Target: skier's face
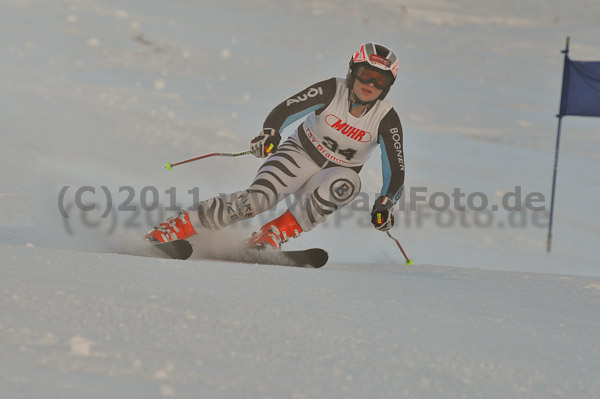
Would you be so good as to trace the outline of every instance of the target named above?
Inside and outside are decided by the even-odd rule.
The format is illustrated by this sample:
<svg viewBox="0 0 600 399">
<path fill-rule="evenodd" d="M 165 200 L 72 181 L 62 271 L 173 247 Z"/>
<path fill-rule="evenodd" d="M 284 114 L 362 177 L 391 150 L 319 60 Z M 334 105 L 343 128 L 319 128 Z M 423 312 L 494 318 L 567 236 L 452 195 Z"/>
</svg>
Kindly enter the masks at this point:
<svg viewBox="0 0 600 399">
<path fill-rule="evenodd" d="M 365 102 L 370 102 L 376 100 L 381 94 L 383 90 L 379 89 L 375 86 L 373 82 L 367 83 L 363 83 L 356 79 L 354 81 L 353 91 L 360 101 Z"/>
</svg>

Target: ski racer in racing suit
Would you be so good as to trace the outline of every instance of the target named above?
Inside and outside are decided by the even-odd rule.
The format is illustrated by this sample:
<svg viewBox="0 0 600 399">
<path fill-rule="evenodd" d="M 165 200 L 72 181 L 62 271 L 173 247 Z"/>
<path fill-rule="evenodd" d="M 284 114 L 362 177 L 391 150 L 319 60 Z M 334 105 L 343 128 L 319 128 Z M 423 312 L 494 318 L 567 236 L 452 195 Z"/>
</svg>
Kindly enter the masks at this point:
<svg viewBox="0 0 600 399">
<path fill-rule="evenodd" d="M 262 132 L 250 142 L 253 155 L 266 159 L 248 189 L 225 195 L 216 196 L 200 203 L 196 212 L 181 211 L 149 232 L 144 238 L 156 243 L 188 238 L 203 229 L 220 229 L 238 221 L 253 217 L 271 208 L 288 195 L 295 195 L 295 201 L 284 214 L 266 224 L 248 240 L 247 245 L 258 248 L 271 247 L 279 249 L 288 239 L 309 231 L 338 209 L 351 202 L 359 194 L 361 183 L 358 173 L 377 146 L 381 149 L 383 184 L 380 195 L 374 202 L 371 221 L 376 229 L 387 232 L 394 224 L 393 209 L 402 194 L 405 171 L 402 128 L 400 119 L 390 103 L 384 99 L 396 77 L 399 61 L 394 52 L 380 44 L 366 43 L 361 45 L 351 58 L 346 79 L 333 78 L 317 83 L 287 99 L 273 109 L 264 122 Z M 280 145 L 280 133 L 288 126 L 303 117 L 307 117 L 290 137 Z"/>
</svg>

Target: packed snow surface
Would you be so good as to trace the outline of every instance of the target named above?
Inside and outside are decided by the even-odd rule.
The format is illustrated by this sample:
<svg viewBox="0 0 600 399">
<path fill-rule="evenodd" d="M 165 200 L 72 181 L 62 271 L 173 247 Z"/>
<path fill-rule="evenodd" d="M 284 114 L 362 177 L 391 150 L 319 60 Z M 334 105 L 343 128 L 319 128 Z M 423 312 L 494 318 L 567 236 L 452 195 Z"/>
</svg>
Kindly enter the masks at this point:
<svg viewBox="0 0 600 399">
<path fill-rule="evenodd" d="M 196 261 L 176 261 L 108 254 L 2 245 L 0 255 L 9 262 L 2 268 L 0 341 L 3 390 L 10 398 L 58 397 L 63 398 L 126 397 L 213 397 L 236 398 L 261 397 L 419 397 L 541 398 L 558 397 L 594 398 L 600 390 L 599 329 L 600 278 L 487 271 L 442 266 L 354 265 L 333 264 L 320 270 Z"/>
<path fill-rule="evenodd" d="M 563 123 L 552 253 L 546 253 L 547 226 L 565 37 L 571 36 L 571 58 L 600 61 L 600 4 L 594 0 L 507 1 L 437 0 L 310 1 L 0 0 L 0 260 L 0 390 L 2 398 L 249 398 L 596 398 L 600 396 L 600 305 L 599 220 L 600 119 L 566 117 Z M 285 245 L 290 249 L 325 247 L 330 253 L 330 264 L 319 270 L 203 261 L 200 252 L 186 262 L 137 256 L 149 254 L 140 238 L 148 228 L 197 200 L 246 188 L 261 162 L 253 157 L 212 158 L 166 171 L 163 165 L 205 153 L 245 151 L 270 110 L 283 99 L 315 82 L 345 74 L 350 54 L 365 40 L 387 44 L 400 55 L 400 74 L 388 97 L 403 120 L 407 180 L 404 203 L 393 231 L 416 263 L 406 267 L 394 242 L 369 226 L 369 209 L 382 181 L 377 155 L 361 171 L 364 197 L 333 215 L 325 224 Z M 212 235 L 194 238 L 198 253 L 204 245 L 227 248 L 285 209 L 284 203 L 275 210 Z M 467 211 L 455 210 L 452 195 L 458 189 Z M 451 206 L 436 211 L 447 197 Z M 538 201 L 518 211 L 530 198 Z"/>
</svg>

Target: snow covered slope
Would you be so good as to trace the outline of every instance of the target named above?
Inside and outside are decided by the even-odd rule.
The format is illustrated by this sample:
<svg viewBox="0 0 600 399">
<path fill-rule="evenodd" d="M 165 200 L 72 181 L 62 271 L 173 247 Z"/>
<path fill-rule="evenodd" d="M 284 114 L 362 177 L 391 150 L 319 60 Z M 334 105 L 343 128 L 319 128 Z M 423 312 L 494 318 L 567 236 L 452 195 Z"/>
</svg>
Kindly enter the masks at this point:
<svg viewBox="0 0 600 399">
<path fill-rule="evenodd" d="M 0 256 L 8 261 L 1 269 L 0 369 L 3 395 L 12 398 L 58 397 L 62 398 L 129 397 L 315 398 L 319 397 L 444 398 L 595 398 L 600 390 L 599 331 L 600 278 L 499 272 L 423 265 L 408 268 L 395 265 L 333 265 L 317 270 L 210 262 L 161 260 L 118 255 L 1 245 Z"/>
<path fill-rule="evenodd" d="M 188 206 L 195 200 L 245 188 L 261 162 L 251 157 L 207 160 L 167 172 L 163 163 L 214 151 L 244 151 L 270 109 L 287 96 L 320 79 L 344 75 L 350 55 L 361 41 L 377 41 L 393 47 L 402 58 L 400 75 L 388 98 L 395 104 L 405 127 L 407 189 L 426 187 L 429 193 L 484 193 L 493 206 L 518 186 L 524 194 L 540 192 L 549 200 L 564 40 L 570 34 L 572 59 L 600 59 L 600 6 L 596 0 L 502 1 L 372 0 L 291 1 L 0 0 L 0 329 L 0 392 L 13 398 L 158 397 L 374 397 L 597 398 L 600 265 L 597 259 L 600 213 L 597 206 L 600 160 L 600 120 L 569 117 L 564 120 L 553 252 L 545 253 L 545 213 L 497 211 L 490 223 L 478 224 L 480 212 L 436 213 L 421 203 L 417 210 L 399 213 L 395 232 L 417 264 L 405 268 L 393 241 L 369 227 L 368 210 L 345 208 L 316 230 L 288 243 L 290 249 L 324 245 L 331 253 L 331 264 L 319 271 L 198 261 L 178 262 L 115 254 L 142 252 L 141 234 L 173 211 L 144 211 L 156 196 L 162 206 Z M 218 245 L 245 237 L 283 207 L 254 221 L 234 226 L 215 238 Z M 379 160 L 374 157 L 361 172 L 364 192 L 372 197 L 380 185 Z M 97 204 L 96 210 L 81 212 L 75 204 L 76 190 L 84 188 L 82 205 Z"/>
</svg>

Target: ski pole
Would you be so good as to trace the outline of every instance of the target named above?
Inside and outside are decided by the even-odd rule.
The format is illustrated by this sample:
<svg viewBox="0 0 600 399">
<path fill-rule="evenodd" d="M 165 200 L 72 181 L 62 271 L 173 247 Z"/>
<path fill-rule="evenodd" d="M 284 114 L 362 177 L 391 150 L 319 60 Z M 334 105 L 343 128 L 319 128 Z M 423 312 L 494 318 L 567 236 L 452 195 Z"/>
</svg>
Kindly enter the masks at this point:
<svg viewBox="0 0 600 399">
<path fill-rule="evenodd" d="M 179 165 L 211 157 L 216 156 L 221 156 L 234 157 L 251 154 L 253 152 L 250 150 L 246 151 L 233 153 L 210 153 L 202 155 L 182 161 L 174 163 L 169 162 L 164 166 L 168 170 L 172 170 L 173 167 Z M 270 154 L 273 149 L 274 145 L 271 143 L 266 152 Z"/>
<path fill-rule="evenodd" d="M 173 167 L 179 165 L 211 157 L 216 156 L 221 156 L 234 157 L 251 154 L 253 152 L 249 150 L 249 151 L 240 152 L 232 153 L 210 153 L 202 155 L 175 163 L 167 162 L 165 168 L 168 170 L 172 170 Z"/>
<path fill-rule="evenodd" d="M 393 240 L 394 240 L 406 260 L 405 263 L 405 265 L 411 265 L 413 264 L 413 260 L 408 257 L 405 251 L 397 238 L 391 235 L 392 234 L 388 231 L 386 231 L 387 235 Z"/>
</svg>

